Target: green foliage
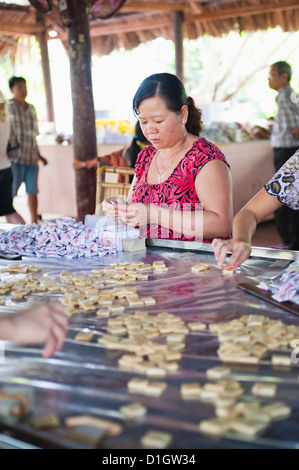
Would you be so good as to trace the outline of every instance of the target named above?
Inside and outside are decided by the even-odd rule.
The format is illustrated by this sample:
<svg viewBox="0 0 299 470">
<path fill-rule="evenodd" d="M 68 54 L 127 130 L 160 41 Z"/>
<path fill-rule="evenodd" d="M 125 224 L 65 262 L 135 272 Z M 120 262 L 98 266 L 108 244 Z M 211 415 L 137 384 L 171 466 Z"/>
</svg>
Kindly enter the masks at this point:
<svg viewBox="0 0 299 470">
<path fill-rule="evenodd" d="M 184 40 L 184 47 L 185 59 L 184 63 L 185 71 L 185 84 L 189 94 L 193 96 L 197 103 L 208 103 L 212 101 L 225 101 L 227 110 L 238 109 L 242 106 L 251 108 L 252 117 L 261 118 L 271 116 L 275 111 L 275 92 L 269 89 L 267 77 L 270 64 L 279 60 L 286 60 L 292 65 L 293 71 L 292 87 L 299 89 L 299 64 L 296 56 L 299 46 L 299 32 L 293 33 L 285 33 L 279 27 L 265 31 L 258 31 L 254 33 L 242 33 L 232 32 L 217 38 L 206 35 L 192 41 Z"/>
</svg>

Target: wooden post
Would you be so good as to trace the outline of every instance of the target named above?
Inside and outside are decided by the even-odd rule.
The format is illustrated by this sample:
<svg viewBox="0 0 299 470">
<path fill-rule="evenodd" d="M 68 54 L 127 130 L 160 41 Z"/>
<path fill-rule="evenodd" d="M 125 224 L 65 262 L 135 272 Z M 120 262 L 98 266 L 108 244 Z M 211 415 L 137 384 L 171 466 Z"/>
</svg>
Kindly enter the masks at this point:
<svg viewBox="0 0 299 470">
<path fill-rule="evenodd" d="M 175 52 L 175 56 L 176 74 L 182 81 L 184 81 L 183 58 L 183 11 L 174 11 L 172 19 L 174 35 Z"/>
<path fill-rule="evenodd" d="M 55 121 L 54 115 L 53 98 L 51 79 L 49 57 L 46 36 L 44 32 L 40 32 L 35 34 L 40 46 L 42 67 L 45 89 L 46 96 L 47 114 L 47 120 L 51 122 Z M 44 14 L 40 12 L 37 12 L 36 17 L 38 22 L 45 25 Z"/>
<path fill-rule="evenodd" d="M 70 63 L 70 72 L 73 108 L 73 138 L 74 158 L 84 161 L 93 158 L 97 155 L 95 116 L 92 87 L 91 68 L 91 46 L 89 32 L 89 22 L 86 10 L 86 5 L 85 0 L 71 0 L 70 4 L 72 21 L 68 30 L 68 43 Z M 95 213 L 96 186 L 96 168 L 88 169 L 83 168 L 82 170 L 77 170 L 75 179 L 76 183 L 76 193 L 78 213 L 78 219 L 83 222 L 86 215 Z"/>
<path fill-rule="evenodd" d="M 50 123 L 55 121 L 54 114 L 53 101 L 52 88 L 50 70 L 48 50 L 46 38 L 44 33 L 38 33 L 37 37 L 40 47 L 41 53 L 41 57 L 43 73 L 46 97 L 47 113 L 47 119 Z"/>
</svg>

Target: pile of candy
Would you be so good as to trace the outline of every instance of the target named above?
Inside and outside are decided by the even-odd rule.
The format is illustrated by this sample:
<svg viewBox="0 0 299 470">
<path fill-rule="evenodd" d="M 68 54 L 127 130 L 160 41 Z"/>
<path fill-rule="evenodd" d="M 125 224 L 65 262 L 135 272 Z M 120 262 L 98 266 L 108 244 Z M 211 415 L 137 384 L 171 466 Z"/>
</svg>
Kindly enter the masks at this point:
<svg viewBox="0 0 299 470">
<path fill-rule="evenodd" d="M 290 301 L 294 303 L 299 304 L 299 273 L 296 271 L 292 271 L 290 272 L 284 272 L 278 281 L 274 282 L 270 284 L 262 282 L 258 285 L 261 289 L 268 290 L 272 292 L 272 298 L 279 302 Z"/>
<path fill-rule="evenodd" d="M 69 259 L 78 258 L 87 258 L 99 256 L 103 256 L 107 254 L 115 253 L 116 249 L 109 241 L 105 241 L 98 231 L 85 227 L 82 222 L 78 222 L 74 219 L 70 217 L 65 217 L 52 222 L 46 223 L 44 227 L 36 224 L 32 224 L 20 225 L 9 231 L 0 232 L 0 249 L 3 250 L 29 256 L 36 256 L 42 258 L 53 257 L 65 257 Z"/>
</svg>

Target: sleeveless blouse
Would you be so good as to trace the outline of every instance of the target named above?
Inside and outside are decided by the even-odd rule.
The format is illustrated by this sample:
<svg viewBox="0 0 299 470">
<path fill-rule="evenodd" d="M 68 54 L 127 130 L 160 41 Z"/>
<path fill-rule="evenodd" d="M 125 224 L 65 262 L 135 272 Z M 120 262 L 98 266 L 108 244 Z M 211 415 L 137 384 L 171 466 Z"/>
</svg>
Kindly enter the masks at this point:
<svg viewBox="0 0 299 470">
<path fill-rule="evenodd" d="M 133 189 L 132 198 L 132 203 L 138 203 L 153 204 L 171 210 L 184 210 L 193 211 L 202 209 L 195 187 L 195 180 L 197 175 L 205 164 L 213 160 L 220 160 L 224 162 L 229 166 L 223 154 L 217 146 L 203 138 L 199 138 L 193 144 L 168 178 L 163 182 L 159 184 L 147 184 L 147 176 L 150 165 L 154 157 L 156 150 L 153 146 L 147 146 L 139 153 L 135 167 L 136 183 Z M 156 224 L 148 224 L 147 227 L 140 227 L 140 235 L 149 238 L 163 238 L 190 241 L 194 241 L 195 237 L 188 237 L 180 233 Z M 203 242 L 211 242 L 211 239 L 204 239 Z"/>
</svg>

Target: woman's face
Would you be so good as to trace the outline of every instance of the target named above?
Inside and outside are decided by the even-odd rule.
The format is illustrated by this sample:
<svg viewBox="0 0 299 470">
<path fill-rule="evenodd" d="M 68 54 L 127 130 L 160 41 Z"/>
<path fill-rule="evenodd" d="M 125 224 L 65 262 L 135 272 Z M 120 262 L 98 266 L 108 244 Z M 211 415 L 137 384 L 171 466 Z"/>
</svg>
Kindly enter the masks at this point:
<svg viewBox="0 0 299 470">
<path fill-rule="evenodd" d="M 144 135 L 153 146 L 158 149 L 169 148 L 176 144 L 184 135 L 186 131 L 183 121 L 187 121 L 188 108 L 184 105 L 182 108 L 181 113 L 176 113 L 167 109 L 164 100 L 156 96 L 156 97 L 146 99 L 142 101 L 138 109 L 139 122 Z"/>
</svg>

